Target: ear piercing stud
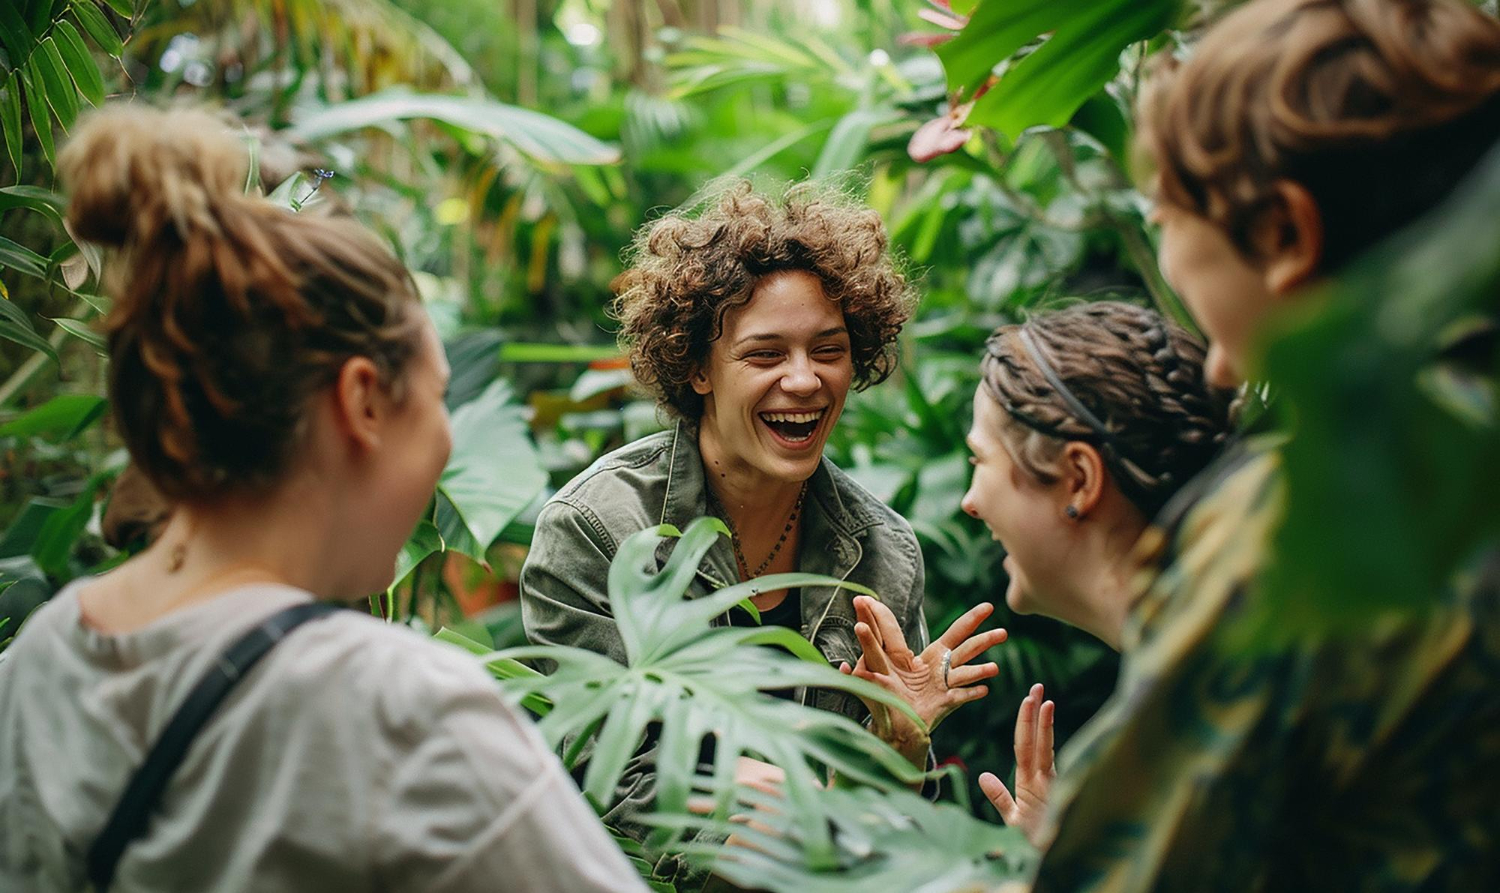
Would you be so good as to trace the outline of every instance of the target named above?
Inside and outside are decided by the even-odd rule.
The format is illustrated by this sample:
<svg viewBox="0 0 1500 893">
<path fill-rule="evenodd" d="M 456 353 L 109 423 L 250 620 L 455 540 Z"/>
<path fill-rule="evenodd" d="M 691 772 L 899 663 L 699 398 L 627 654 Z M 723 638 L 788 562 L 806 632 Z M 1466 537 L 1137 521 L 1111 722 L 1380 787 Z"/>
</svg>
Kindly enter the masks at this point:
<svg viewBox="0 0 1500 893">
<path fill-rule="evenodd" d="M 1079 516 L 1079 511 L 1075 506 L 1071 505 L 1066 507 L 1065 512 L 1066 516 L 1071 519 L 1077 519 Z"/>
</svg>

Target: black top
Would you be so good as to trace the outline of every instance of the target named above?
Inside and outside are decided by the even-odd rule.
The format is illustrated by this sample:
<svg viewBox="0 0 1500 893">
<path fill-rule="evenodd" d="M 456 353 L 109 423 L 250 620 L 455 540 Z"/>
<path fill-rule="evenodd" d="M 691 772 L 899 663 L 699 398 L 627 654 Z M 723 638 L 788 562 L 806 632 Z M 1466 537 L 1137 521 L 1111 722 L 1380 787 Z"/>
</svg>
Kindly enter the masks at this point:
<svg viewBox="0 0 1500 893">
<path fill-rule="evenodd" d="M 775 626 L 785 627 L 801 634 L 802 623 L 800 589 L 795 588 L 788 591 L 782 601 L 775 606 L 760 613 L 760 621 L 758 625 L 748 612 L 738 606 L 731 608 L 729 613 L 731 626 L 740 627 L 760 626 L 764 627 Z M 791 700 L 794 694 L 792 689 L 766 690 L 766 693 L 779 698 Z"/>
</svg>

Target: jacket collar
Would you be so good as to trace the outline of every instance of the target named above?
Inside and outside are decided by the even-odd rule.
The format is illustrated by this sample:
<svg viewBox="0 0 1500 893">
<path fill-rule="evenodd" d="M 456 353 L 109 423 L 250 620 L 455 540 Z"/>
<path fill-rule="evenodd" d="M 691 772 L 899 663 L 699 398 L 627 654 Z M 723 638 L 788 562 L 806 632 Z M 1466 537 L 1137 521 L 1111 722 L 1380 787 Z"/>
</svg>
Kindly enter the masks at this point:
<svg viewBox="0 0 1500 893">
<path fill-rule="evenodd" d="M 809 495 L 804 512 L 799 566 L 802 571 L 845 579 L 864 555 L 860 542 L 867 530 L 881 522 L 870 508 L 861 503 L 871 498 L 824 456 L 809 483 Z M 681 530 L 694 519 L 709 514 L 706 480 L 695 426 L 679 421 L 673 430 L 667 456 L 667 482 L 659 523 L 671 525 Z M 712 589 L 721 588 L 739 580 L 732 544 L 723 537 L 708 551 L 698 573 Z M 837 599 L 839 591 L 831 587 L 809 587 L 803 593 L 804 632 L 813 635 L 827 617 L 832 603 L 848 599 Z M 673 543 L 667 540 L 658 548 L 657 559 L 664 563 Z"/>
<path fill-rule="evenodd" d="M 708 514 L 708 505 L 701 453 L 699 449 L 696 426 L 679 420 L 672 433 L 668 455 L 667 484 L 659 523 L 672 525 L 681 529 L 695 518 Z M 815 514 L 835 533 L 860 538 L 867 529 L 880 523 L 878 517 L 863 503 L 870 498 L 825 456 L 809 482 L 809 496 L 818 510 Z"/>
</svg>

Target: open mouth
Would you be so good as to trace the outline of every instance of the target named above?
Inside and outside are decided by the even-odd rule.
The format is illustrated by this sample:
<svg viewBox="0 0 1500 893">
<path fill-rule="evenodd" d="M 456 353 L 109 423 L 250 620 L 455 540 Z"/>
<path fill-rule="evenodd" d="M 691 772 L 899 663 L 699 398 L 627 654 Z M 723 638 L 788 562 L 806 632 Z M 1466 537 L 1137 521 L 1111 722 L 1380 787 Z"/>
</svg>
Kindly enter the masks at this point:
<svg viewBox="0 0 1500 893">
<path fill-rule="evenodd" d="M 790 445 L 806 444 L 812 438 L 826 412 L 826 408 L 803 412 L 764 412 L 759 414 L 760 418 L 778 439 Z"/>
</svg>

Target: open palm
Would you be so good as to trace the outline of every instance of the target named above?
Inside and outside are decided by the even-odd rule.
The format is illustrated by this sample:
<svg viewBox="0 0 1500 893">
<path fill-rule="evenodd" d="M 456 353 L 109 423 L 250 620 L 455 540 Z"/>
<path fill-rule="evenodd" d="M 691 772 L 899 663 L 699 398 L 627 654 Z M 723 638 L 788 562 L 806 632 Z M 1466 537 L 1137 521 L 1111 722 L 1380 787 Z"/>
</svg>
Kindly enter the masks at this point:
<svg viewBox="0 0 1500 893">
<path fill-rule="evenodd" d="M 1051 784 L 1056 775 L 1054 757 L 1054 725 L 1055 703 L 1044 699 L 1044 686 L 1036 683 L 1018 709 L 1014 743 L 1016 762 L 1015 791 L 1014 795 L 996 775 L 987 772 L 980 775 L 979 786 L 1008 825 L 1020 828 L 1034 846 L 1041 847 L 1042 825 Z"/>
<path fill-rule="evenodd" d="M 969 667 L 967 663 L 1007 638 L 1004 628 L 974 634 L 978 627 L 994 610 L 985 602 L 967 611 L 938 639 L 917 655 L 907 644 L 894 614 L 887 606 L 868 596 L 857 596 L 853 601 L 858 619 L 855 629 L 864 653 L 852 668 L 845 664 L 841 670 L 877 684 L 906 701 L 928 727 L 920 730 L 907 716 L 878 703 L 868 704 L 873 716 L 871 730 L 880 738 L 896 745 L 922 739 L 948 715 L 964 703 L 984 697 L 988 692 L 987 686 L 975 684 L 999 674 L 994 662 Z M 946 674 L 942 658 L 948 654 Z"/>
</svg>

